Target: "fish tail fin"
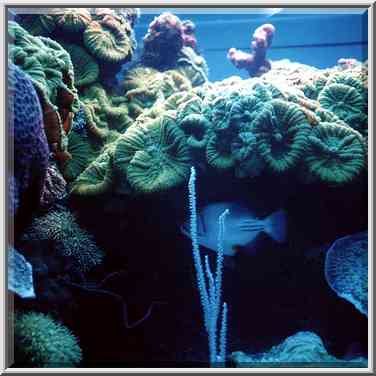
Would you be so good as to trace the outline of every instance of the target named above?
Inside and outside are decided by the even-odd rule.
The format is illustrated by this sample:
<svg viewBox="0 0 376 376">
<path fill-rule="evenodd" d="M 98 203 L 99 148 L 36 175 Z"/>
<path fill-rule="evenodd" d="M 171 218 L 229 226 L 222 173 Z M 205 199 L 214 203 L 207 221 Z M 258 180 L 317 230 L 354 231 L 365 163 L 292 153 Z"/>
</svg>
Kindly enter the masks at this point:
<svg viewBox="0 0 376 376">
<path fill-rule="evenodd" d="M 273 213 L 268 217 L 265 220 L 265 232 L 269 235 L 276 241 L 280 243 L 281 243 L 285 242 L 286 238 L 286 214 L 284 210 L 280 210 Z"/>
</svg>

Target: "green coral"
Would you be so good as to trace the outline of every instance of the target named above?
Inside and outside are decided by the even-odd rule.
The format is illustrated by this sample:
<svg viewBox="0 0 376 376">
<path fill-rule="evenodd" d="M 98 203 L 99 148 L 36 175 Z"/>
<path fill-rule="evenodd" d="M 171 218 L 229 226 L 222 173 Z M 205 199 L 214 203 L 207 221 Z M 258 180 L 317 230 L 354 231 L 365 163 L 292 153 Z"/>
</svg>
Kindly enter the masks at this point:
<svg viewBox="0 0 376 376">
<path fill-rule="evenodd" d="M 83 32 L 92 20 L 89 10 L 85 8 L 54 8 L 51 13 L 55 20 L 57 27 L 66 32 L 75 33 L 79 33 Z"/>
<path fill-rule="evenodd" d="M 91 55 L 89 55 L 80 45 L 63 43 L 62 45 L 64 48 L 70 55 L 74 70 L 75 85 L 78 87 L 86 86 L 93 83 L 98 79 L 99 73 L 99 67 L 98 65 Z"/>
<path fill-rule="evenodd" d="M 305 156 L 305 162 L 308 167 L 310 173 L 315 177 L 328 184 L 340 185 L 348 183 L 355 179 L 363 170 L 365 161 L 365 155 L 364 142 L 360 133 L 346 126 L 335 123 L 322 122 L 317 126 L 313 128 L 312 132 L 309 136 Z"/>
<path fill-rule="evenodd" d="M 90 163 L 86 169 L 82 172 L 74 182 L 71 189 L 71 194 L 86 196 L 94 196 L 104 194 L 110 191 L 113 186 L 114 182 L 113 156 L 114 148 L 114 144 L 109 144 L 94 161 Z"/>
<path fill-rule="evenodd" d="M 273 172 L 278 174 L 286 172 L 295 167 L 302 156 L 305 150 L 307 142 L 307 137 L 311 129 L 304 114 L 296 104 L 289 103 L 278 99 L 274 99 L 265 105 L 263 109 L 253 122 L 253 128 L 258 140 L 258 150 L 261 156 L 265 161 L 267 167 Z"/>
<path fill-rule="evenodd" d="M 365 104 L 363 95 L 360 93 L 353 87 L 340 83 L 333 83 L 331 84 L 327 84 L 318 97 L 318 100 L 323 108 L 332 112 L 354 129 L 358 129 L 361 128 L 366 120 L 364 112 L 365 110 Z"/>
<path fill-rule="evenodd" d="M 67 210 L 53 210 L 42 216 L 34 218 L 30 226 L 23 235 L 22 238 L 27 241 L 34 240 L 51 240 L 55 243 L 55 251 L 64 256 L 72 257 L 77 267 L 84 272 L 89 270 L 94 266 L 101 263 L 104 256 L 103 252 L 97 247 L 91 234 L 81 228 L 78 224 L 74 215 Z"/>
<path fill-rule="evenodd" d="M 231 143 L 227 137 L 227 133 L 221 132 L 220 134 L 219 132 L 211 135 L 207 143 L 206 150 L 206 154 L 207 162 L 213 167 L 220 169 L 228 169 L 234 166 L 236 162 L 235 156 L 233 155 L 231 147 Z"/>
<path fill-rule="evenodd" d="M 55 20 L 53 16 L 49 14 L 40 15 L 36 14 L 26 14 L 24 15 L 20 15 L 19 20 L 19 24 L 30 33 L 35 36 L 48 36 L 55 30 L 56 26 Z"/>
<path fill-rule="evenodd" d="M 121 175 L 126 177 L 131 186 L 138 192 L 145 193 L 152 193 L 175 187 L 182 183 L 188 178 L 191 161 L 189 151 L 183 131 L 179 128 L 171 118 L 164 116 L 158 118 L 147 123 L 143 126 L 133 126 L 118 140 L 114 157 L 114 165 Z"/>
<path fill-rule="evenodd" d="M 211 123 L 203 116 L 199 114 L 191 114 L 184 117 L 183 120 L 178 123 L 180 128 L 182 129 L 187 137 L 187 143 L 191 148 L 196 149 L 203 149 L 206 147 L 209 135 L 209 130 L 211 127 Z"/>
<path fill-rule="evenodd" d="M 123 61 L 130 58 L 133 52 L 134 47 L 134 43 L 131 38 L 131 32 L 130 25 L 128 29 L 120 30 L 110 23 L 108 23 L 93 21 L 87 27 L 83 35 L 85 47 L 97 58 L 107 62 L 116 63 Z"/>
<path fill-rule="evenodd" d="M 75 367 L 82 361 L 82 352 L 77 339 L 70 331 L 67 327 L 56 321 L 51 316 L 40 313 L 31 311 L 29 312 L 16 312 L 14 318 L 14 341 L 16 356 L 16 360 L 34 367 Z"/>
</svg>

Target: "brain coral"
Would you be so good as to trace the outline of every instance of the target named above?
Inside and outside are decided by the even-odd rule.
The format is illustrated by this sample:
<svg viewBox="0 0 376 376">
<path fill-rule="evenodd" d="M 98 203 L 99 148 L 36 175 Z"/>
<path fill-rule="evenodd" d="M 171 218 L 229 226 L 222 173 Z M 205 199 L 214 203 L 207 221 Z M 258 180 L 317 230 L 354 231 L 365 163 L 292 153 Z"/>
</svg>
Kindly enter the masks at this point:
<svg viewBox="0 0 376 376">
<path fill-rule="evenodd" d="M 178 127 L 172 119 L 166 116 L 162 116 L 149 122 L 143 126 L 131 126 L 123 136 L 118 140 L 114 157 L 114 165 L 121 175 L 125 176 L 131 185 L 137 192 L 146 193 L 152 193 L 168 189 L 176 186 L 184 182 L 188 178 L 191 163 L 189 151 L 183 131 Z"/>
<path fill-rule="evenodd" d="M 335 123 L 322 122 L 314 128 L 309 136 L 305 156 L 305 161 L 311 174 L 326 183 L 337 185 L 348 183 L 357 177 L 361 172 L 364 166 L 365 156 L 364 140 L 358 132 L 346 126 Z"/>
<path fill-rule="evenodd" d="M 352 127 L 356 129 L 360 128 L 365 120 L 364 114 L 365 106 L 364 96 L 353 87 L 340 83 L 333 83 L 331 84 L 327 84 L 318 96 L 318 100 L 323 108 L 332 112 Z"/>
<path fill-rule="evenodd" d="M 335 241 L 326 254 L 325 267 L 325 277 L 330 287 L 341 297 L 352 303 L 359 311 L 368 316 L 368 232 L 362 232 L 357 234 L 341 238 Z"/>
<path fill-rule="evenodd" d="M 125 28 L 118 28 L 116 24 L 107 22 L 103 21 L 92 21 L 86 29 L 84 33 L 84 43 L 86 47 L 93 55 L 102 60 L 108 62 L 117 63 L 129 59 L 133 53 L 134 43 L 131 37 L 131 30 L 130 25 Z"/>
<path fill-rule="evenodd" d="M 51 10 L 51 14 L 55 21 L 58 28 L 60 28 L 65 32 L 79 33 L 84 31 L 89 24 L 92 20 L 89 10 L 85 8 L 55 8 Z"/>
<path fill-rule="evenodd" d="M 48 315 L 31 311 L 29 312 L 16 312 L 14 318 L 14 336 L 16 360 L 23 364 L 35 367 L 75 367 L 82 361 L 82 353 L 76 337 L 72 334 L 68 328 L 54 320 Z"/>
<path fill-rule="evenodd" d="M 34 218 L 31 225 L 23 235 L 23 239 L 27 241 L 32 240 L 44 240 L 46 239 L 54 241 L 56 251 L 64 256 L 72 257 L 79 269 L 85 272 L 101 262 L 103 258 L 103 253 L 96 245 L 91 234 L 80 228 L 74 215 L 65 209 L 63 210 L 52 210 L 43 216 Z"/>
<path fill-rule="evenodd" d="M 302 156 L 305 150 L 307 142 L 307 137 L 311 129 L 304 114 L 297 105 L 283 101 L 284 100 L 274 99 L 266 104 L 262 111 L 253 122 L 253 130 L 258 140 L 258 150 L 270 170 L 276 173 L 283 173 L 293 168 Z"/>
<path fill-rule="evenodd" d="M 46 137 L 43 128 L 43 122 L 41 108 L 37 94 L 29 77 L 19 68 L 11 63 L 9 63 L 8 78 L 8 124 L 10 152 L 9 156 L 14 156 L 13 165 L 13 170 L 8 171 L 11 177 L 10 182 L 10 214 L 15 215 L 20 206 L 28 208 L 32 211 L 38 205 L 41 195 L 48 164 L 49 150 Z"/>
</svg>

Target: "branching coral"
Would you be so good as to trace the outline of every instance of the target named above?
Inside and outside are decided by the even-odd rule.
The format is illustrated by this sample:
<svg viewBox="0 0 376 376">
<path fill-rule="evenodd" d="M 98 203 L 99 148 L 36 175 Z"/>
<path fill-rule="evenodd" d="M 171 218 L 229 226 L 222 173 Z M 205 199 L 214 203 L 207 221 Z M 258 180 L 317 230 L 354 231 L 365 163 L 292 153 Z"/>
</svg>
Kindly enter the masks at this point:
<svg viewBox="0 0 376 376">
<path fill-rule="evenodd" d="M 365 154 L 363 138 L 358 132 L 346 126 L 335 123 L 329 123 L 323 122 L 314 128 L 308 138 L 308 142 L 305 154 L 305 161 L 312 175 L 329 184 L 339 185 L 349 183 L 359 175 L 363 169 L 365 160 Z"/>
<path fill-rule="evenodd" d="M 29 312 L 16 312 L 14 318 L 14 338 L 16 354 L 16 360 L 23 364 L 35 367 L 75 367 L 82 361 L 82 353 L 77 339 L 67 327 L 56 321 L 51 316 L 31 311 Z"/>
<path fill-rule="evenodd" d="M 294 168 L 306 149 L 307 137 L 311 129 L 304 114 L 296 104 L 289 103 L 279 99 L 275 99 L 266 104 L 264 108 L 253 122 L 253 128 L 258 140 L 258 149 L 260 154 L 265 161 L 268 168 L 275 173 L 283 173 Z"/>
<path fill-rule="evenodd" d="M 267 50 L 271 45 L 275 29 L 273 25 L 269 24 L 264 24 L 255 30 L 251 44 L 253 50 L 253 54 L 246 53 L 242 51 L 231 48 L 228 52 L 227 58 L 239 69 L 246 69 L 250 76 L 259 76 L 271 69 L 271 63 L 266 58 L 266 54 Z"/>
<path fill-rule="evenodd" d="M 70 55 L 74 69 L 74 74 L 75 84 L 77 87 L 86 86 L 93 83 L 98 79 L 99 73 L 99 69 L 98 65 L 95 61 L 92 56 L 87 53 L 83 48 L 78 45 L 66 43 L 62 44 L 64 48 Z"/>
<path fill-rule="evenodd" d="M 53 210 L 42 216 L 34 218 L 31 225 L 23 235 L 23 239 L 27 241 L 34 240 L 44 240 L 46 239 L 54 241 L 56 251 L 64 256 L 72 257 L 79 269 L 85 272 L 101 262 L 104 256 L 102 251 L 96 245 L 91 234 L 80 228 L 74 215 L 65 209 L 63 210 Z"/>
<path fill-rule="evenodd" d="M 325 276 L 328 283 L 333 290 L 341 297 L 351 302 L 359 311 L 368 316 L 368 232 L 364 232 L 342 238 L 335 241 L 326 254 L 325 267 Z"/>
<path fill-rule="evenodd" d="M 118 140 L 114 157 L 114 163 L 115 167 L 122 177 L 125 175 L 131 186 L 138 192 L 143 193 L 152 193 L 168 189 L 177 186 L 186 180 L 189 175 L 190 161 L 190 156 L 189 151 L 183 131 L 179 128 L 171 118 L 162 116 L 148 123 L 143 127 L 137 126 L 133 126 Z"/>
</svg>

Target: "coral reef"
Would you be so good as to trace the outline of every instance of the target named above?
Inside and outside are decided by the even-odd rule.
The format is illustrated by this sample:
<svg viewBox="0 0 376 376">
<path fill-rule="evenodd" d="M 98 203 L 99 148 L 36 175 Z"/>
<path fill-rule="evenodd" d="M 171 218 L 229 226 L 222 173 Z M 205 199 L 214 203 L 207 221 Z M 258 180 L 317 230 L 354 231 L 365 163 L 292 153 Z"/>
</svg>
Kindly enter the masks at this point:
<svg viewBox="0 0 376 376">
<path fill-rule="evenodd" d="M 363 232 L 341 238 L 335 241 L 327 252 L 325 262 L 325 277 L 330 287 L 341 297 L 352 303 L 361 313 L 368 316 L 368 232 Z"/>
<path fill-rule="evenodd" d="M 270 24 L 263 24 L 255 30 L 251 43 L 251 47 L 253 51 L 251 54 L 232 48 L 228 52 L 227 58 L 234 64 L 237 69 L 246 69 L 251 77 L 262 75 L 271 69 L 271 65 L 270 61 L 266 59 L 266 54 L 267 50 L 271 45 L 275 31 L 275 27 Z"/>
<path fill-rule="evenodd" d="M 37 94 L 29 77 L 18 67 L 10 63 L 8 73 L 8 135 L 9 154 L 11 161 L 8 165 L 8 172 L 10 176 L 10 190 L 9 205 L 11 218 L 20 210 L 23 214 L 19 217 L 23 220 L 30 217 L 32 212 L 38 207 L 41 197 L 48 164 L 49 150 L 46 137 L 44 131 L 42 113 L 41 108 Z"/>
<path fill-rule="evenodd" d="M 96 245 L 91 234 L 84 230 L 77 224 L 75 216 L 66 209 L 58 209 L 49 211 L 46 215 L 34 218 L 31 225 L 22 236 L 22 239 L 27 241 L 36 240 L 53 240 L 56 252 L 64 256 L 71 257 L 74 261 L 79 269 L 85 272 L 101 262 L 103 258 L 103 253 Z"/>
<path fill-rule="evenodd" d="M 268 352 L 260 354 L 247 355 L 240 351 L 232 353 L 231 357 L 237 367 L 286 367 L 290 366 L 309 367 L 367 367 L 367 360 L 363 358 L 357 358 L 350 360 L 341 360 L 329 354 L 324 346 L 323 342 L 319 336 L 312 332 L 299 332 L 284 340 L 282 343 L 271 348 Z"/>
<path fill-rule="evenodd" d="M 348 183 L 355 179 L 363 171 L 365 160 L 365 150 L 364 141 L 361 134 L 347 126 L 336 123 L 321 122 L 320 124 L 314 127 L 308 139 L 305 156 L 305 162 L 308 167 L 310 174 L 324 182 L 331 185 L 339 185 Z"/>
<path fill-rule="evenodd" d="M 70 331 L 67 327 L 56 321 L 48 315 L 42 313 L 32 312 L 16 312 L 14 316 L 14 337 L 16 352 L 16 360 L 22 364 L 34 367 L 75 367 L 82 361 L 82 352 L 77 339 Z"/>
<path fill-rule="evenodd" d="M 67 193 L 66 186 L 67 184 L 58 168 L 55 163 L 51 162 L 50 163 L 46 171 L 46 175 L 42 192 L 41 199 L 41 207 L 45 209 L 50 207 L 57 201 L 65 197 Z"/>
<path fill-rule="evenodd" d="M 182 30 L 183 46 L 193 48 L 191 49 L 196 50 L 197 46 L 197 40 L 195 34 L 195 24 L 190 20 L 183 20 L 182 23 Z"/>
</svg>

